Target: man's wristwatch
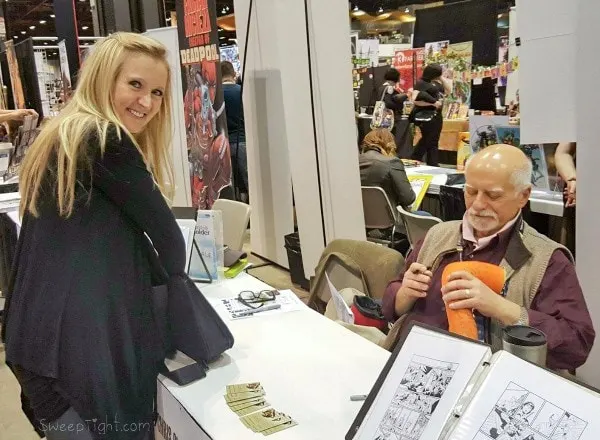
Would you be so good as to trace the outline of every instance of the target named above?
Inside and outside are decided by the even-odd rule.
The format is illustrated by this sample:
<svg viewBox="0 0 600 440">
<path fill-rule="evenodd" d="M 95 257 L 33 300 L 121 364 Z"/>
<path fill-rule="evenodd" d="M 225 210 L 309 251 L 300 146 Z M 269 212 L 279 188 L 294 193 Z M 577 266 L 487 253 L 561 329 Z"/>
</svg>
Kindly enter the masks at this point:
<svg viewBox="0 0 600 440">
<path fill-rule="evenodd" d="M 518 320 L 514 325 L 519 325 L 528 326 L 529 324 L 529 317 L 527 309 L 525 307 L 521 307 L 521 311 L 520 316 Z"/>
</svg>

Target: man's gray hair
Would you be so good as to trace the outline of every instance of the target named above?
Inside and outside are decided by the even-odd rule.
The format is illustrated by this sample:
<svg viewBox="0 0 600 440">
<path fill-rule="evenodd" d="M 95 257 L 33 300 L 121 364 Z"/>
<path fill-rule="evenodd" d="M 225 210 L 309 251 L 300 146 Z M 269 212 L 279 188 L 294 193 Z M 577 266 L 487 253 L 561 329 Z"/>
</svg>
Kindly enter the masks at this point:
<svg viewBox="0 0 600 440">
<path fill-rule="evenodd" d="M 529 159 L 521 166 L 513 171 L 511 178 L 511 182 L 515 188 L 519 191 L 524 190 L 531 186 L 533 169 L 533 165 L 531 159 L 527 158 Z"/>
</svg>

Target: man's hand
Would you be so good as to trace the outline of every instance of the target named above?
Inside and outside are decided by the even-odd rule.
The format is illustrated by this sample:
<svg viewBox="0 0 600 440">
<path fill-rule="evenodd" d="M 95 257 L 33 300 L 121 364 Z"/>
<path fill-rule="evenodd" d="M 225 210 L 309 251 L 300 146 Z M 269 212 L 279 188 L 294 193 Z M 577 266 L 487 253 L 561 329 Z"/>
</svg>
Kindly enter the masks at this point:
<svg viewBox="0 0 600 440">
<path fill-rule="evenodd" d="M 521 311 L 520 306 L 507 300 L 493 291 L 477 278 L 465 271 L 458 271 L 451 274 L 446 284 L 442 289 L 443 300 L 450 309 L 475 309 L 484 316 L 496 319 L 504 325 L 513 325 L 519 320 Z"/>
<path fill-rule="evenodd" d="M 441 101 L 438 100 L 434 105 L 438 110 L 442 108 L 443 105 Z"/>
<path fill-rule="evenodd" d="M 396 295 L 395 309 L 398 316 L 400 316 L 407 312 L 414 304 L 417 299 L 427 297 L 427 292 L 431 284 L 432 272 L 427 269 L 427 267 L 419 263 L 413 263 L 406 271 L 403 278 L 402 285 Z"/>
</svg>

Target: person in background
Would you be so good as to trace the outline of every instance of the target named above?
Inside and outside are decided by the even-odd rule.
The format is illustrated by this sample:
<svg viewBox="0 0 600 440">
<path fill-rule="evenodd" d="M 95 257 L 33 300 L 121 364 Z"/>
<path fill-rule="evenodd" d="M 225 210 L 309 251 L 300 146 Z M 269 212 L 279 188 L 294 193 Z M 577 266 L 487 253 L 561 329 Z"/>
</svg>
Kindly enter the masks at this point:
<svg viewBox="0 0 600 440">
<path fill-rule="evenodd" d="M 563 218 L 563 227 L 565 235 L 565 245 L 570 249 L 574 256 L 576 256 L 576 181 L 576 143 L 569 142 L 565 143 L 560 143 L 557 148 L 555 154 L 555 164 L 558 172 L 565 184 L 564 193 L 565 208 Z"/>
<path fill-rule="evenodd" d="M 402 92 L 399 87 L 400 75 L 398 70 L 394 68 L 390 68 L 386 72 L 384 76 L 385 81 L 378 91 L 378 97 L 383 96 L 383 100 L 387 108 L 394 112 L 394 125 L 392 132 L 395 138 L 396 148 L 398 151 L 398 157 L 403 158 L 409 158 L 412 150 L 412 134 L 410 128 L 410 121 L 406 118 L 402 119 L 404 104 L 409 98 L 409 95 Z M 411 89 L 408 93 L 412 93 Z"/>
<path fill-rule="evenodd" d="M 37 426 L 41 426 L 48 440 L 147 440 L 154 437 L 156 382 L 165 353 L 154 316 L 151 257 L 155 252 L 171 283 L 185 276 L 186 251 L 182 233 L 169 207 L 173 178 L 169 140 L 171 136 L 171 105 L 170 72 L 165 45 L 140 34 L 117 32 L 99 41 L 86 59 L 80 71 L 77 90 L 63 111 L 44 125 L 21 164 L 20 181 L 22 225 L 15 254 L 15 262 L 7 297 L 3 333 L 7 363 L 17 378 L 32 410 Z M 68 425 L 82 427 L 75 430 L 60 428 Z"/>
<path fill-rule="evenodd" d="M 26 116 L 32 116 L 39 117 L 38 113 L 32 109 L 24 109 L 10 110 L 0 109 L 0 123 L 11 121 L 23 121 Z"/>
<path fill-rule="evenodd" d="M 443 118 L 441 110 L 443 106 L 443 99 L 445 95 L 452 93 L 452 85 L 450 80 L 442 77 L 442 67 L 437 64 L 430 64 L 425 67 L 423 71 L 422 77 L 415 85 L 413 95 L 415 107 L 413 115 L 416 124 L 420 129 L 421 133 L 421 137 L 415 148 L 411 157 L 412 159 L 422 161 L 425 154 L 427 164 L 433 166 L 439 166 L 439 141 L 443 125 Z M 426 119 L 426 121 L 419 121 L 419 119 Z"/>
<path fill-rule="evenodd" d="M 376 129 L 367 134 L 363 142 L 363 150 L 359 157 L 359 162 L 361 181 L 361 186 L 376 186 L 382 188 L 386 194 L 393 207 L 400 205 L 405 208 L 411 205 L 415 199 L 415 194 L 408 180 L 402 161 L 396 157 L 396 147 L 394 139 L 389 130 L 385 129 Z"/>
<path fill-rule="evenodd" d="M 531 326 L 544 332 L 547 338 L 547 365 L 550 369 L 573 371 L 585 362 L 594 343 L 595 331 L 577 275 L 571 253 L 563 246 L 538 233 L 523 220 L 521 212 L 530 197 L 532 165 L 528 157 L 518 148 L 508 145 L 495 145 L 480 151 L 468 161 L 466 169 L 465 201 L 467 210 L 462 221 L 450 221 L 438 224 L 429 230 L 425 238 L 416 244 L 406 260 L 404 270 L 397 279 L 389 284 L 384 295 L 382 309 L 388 321 L 395 321 L 404 315 L 406 323 L 413 320 L 448 330 L 446 308 L 474 310 L 480 339 L 492 345 L 494 351 L 502 348 L 502 330 L 505 326 L 518 324 Z M 505 267 L 508 275 L 503 294 L 499 296 L 469 272 L 459 271 L 450 274 L 449 281 L 442 287 L 442 274 L 448 264 L 459 261 L 481 261 Z"/>
<path fill-rule="evenodd" d="M 248 191 L 248 174 L 245 130 L 244 119 L 242 93 L 241 85 L 237 84 L 236 79 L 236 73 L 232 64 L 228 61 L 221 61 L 221 67 L 222 83 L 223 87 L 225 107 L 227 119 L 228 134 L 230 145 L 231 159 L 234 171 L 234 183 L 239 193 L 245 195 L 241 198 L 247 197 Z"/>
</svg>

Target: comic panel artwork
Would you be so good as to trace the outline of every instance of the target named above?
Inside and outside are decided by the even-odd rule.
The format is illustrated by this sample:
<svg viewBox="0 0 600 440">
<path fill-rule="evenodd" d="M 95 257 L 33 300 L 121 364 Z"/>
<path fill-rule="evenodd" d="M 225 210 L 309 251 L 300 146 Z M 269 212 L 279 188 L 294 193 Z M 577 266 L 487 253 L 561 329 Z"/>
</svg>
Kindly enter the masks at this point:
<svg viewBox="0 0 600 440">
<path fill-rule="evenodd" d="M 413 356 L 409 365 L 401 380 L 390 405 L 383 418 L 376 432 L 374 440 L 419 440 L 446 389 L 450 383 L 458 367 L 458 363 L 451 363 L 420 356 Z"/>
<path fill-rule="evenodd" d="M 182 80 L 184 96 L 184 119 L 190 168 L 192 195 L 192 206 L 201 209 L 210 209 L 222 190 L 231 185 L 231 160 L 220 74 L 220 58 L 218 46 L 219 37 L 217 32 L 215 0 L 177 1 L 177 16 L 181 17 L 181 23 L 178 27 Z"/>
<path fill-rule="evenodd" d="M 511 382 L 506 389 L 481 427 L 473 440 L 579 440 L 587 427 L 586 421 L 516 384 Z"/>
</svg>

